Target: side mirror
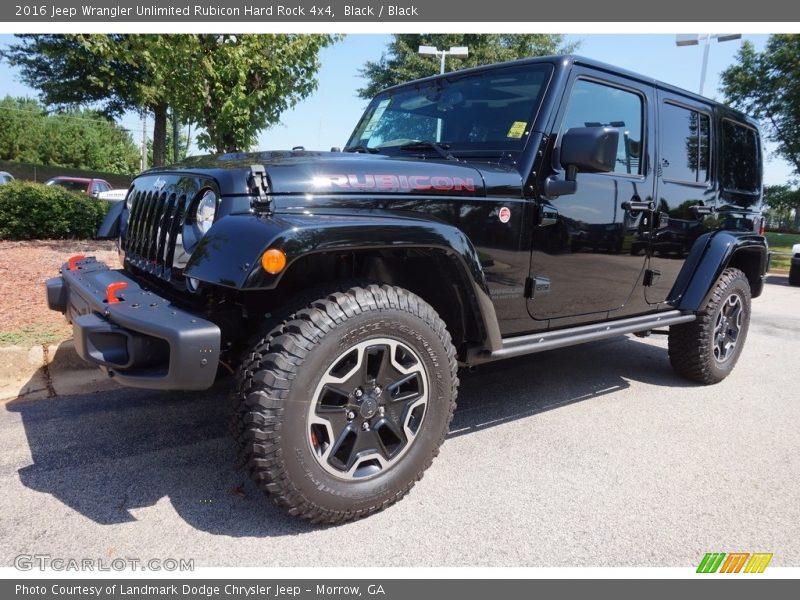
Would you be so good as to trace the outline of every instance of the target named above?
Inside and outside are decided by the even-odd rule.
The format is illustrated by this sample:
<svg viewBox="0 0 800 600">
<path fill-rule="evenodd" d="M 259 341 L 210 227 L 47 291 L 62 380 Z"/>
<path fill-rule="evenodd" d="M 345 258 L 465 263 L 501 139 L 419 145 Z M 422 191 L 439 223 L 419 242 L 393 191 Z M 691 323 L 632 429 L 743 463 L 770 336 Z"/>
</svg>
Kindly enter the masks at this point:
<svg viewBox="0 0 800 600">
<path fill-rule="evenodd" d="M 551 176 L 545 180 L 544 191 L 547 196 L 556 196 L 572 194 L 576 192 L 577 188 L 576 176 L 578 172 L 593 173 L 612 172 L 615 166 L 620 133 L 616 128 L 604 127 L 569 128 L 562 136 L 560 147 L 560 162 L 567 172 L 564 181 Z"/>
</svg>

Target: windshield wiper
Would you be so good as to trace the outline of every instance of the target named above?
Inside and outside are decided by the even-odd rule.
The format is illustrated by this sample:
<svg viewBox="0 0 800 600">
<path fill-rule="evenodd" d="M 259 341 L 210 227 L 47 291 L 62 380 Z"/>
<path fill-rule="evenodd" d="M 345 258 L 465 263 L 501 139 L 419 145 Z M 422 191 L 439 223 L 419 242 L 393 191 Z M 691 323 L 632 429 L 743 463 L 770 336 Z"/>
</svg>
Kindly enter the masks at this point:
<svg viewBox="0 0 800 600">
<path fill-rule="evenodd" d="M 434 142 L 430 140 L 417 140 L 415 141 L 406 143 L 397 147 L 401 150 L 408 151 L 433 150 L 441 157 L 445 159 L 460 162 L 459 159 L 447 151 L 450 147 L 449 144 L 442 144 Z"/>
<path fill-rule="evenodd" d="M 354 146 L 348 147 L 344 149 L 344 152 L 377 154 L 381 151 L 376 148 L 372 148 L 365 145 L 358 145 Z"/>
</svg>

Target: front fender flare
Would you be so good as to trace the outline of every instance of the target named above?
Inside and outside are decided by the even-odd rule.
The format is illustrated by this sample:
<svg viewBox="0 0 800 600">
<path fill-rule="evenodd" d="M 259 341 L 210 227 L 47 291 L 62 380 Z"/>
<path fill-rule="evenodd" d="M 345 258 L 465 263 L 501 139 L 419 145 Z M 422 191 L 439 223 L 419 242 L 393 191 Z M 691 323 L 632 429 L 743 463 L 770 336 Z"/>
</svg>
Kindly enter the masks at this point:
<svg viewBox="0 0 800 600">
<path fill-rule="evenodd" d="M 450 225 L 429 220 L 375 215 L 367 216 L 281 214 L 258 218 L 253 215 L 229 215 L 219 220 L 199 242 L 185 268 L 185 275 L 210 283 L 245 291 L 275 289 L 283 276 L 297 260 L 310 254 L 385 249 L 437 249 L 445 252 L 458 262 L 485 327 L 487 347 L 501 345 L 499 328 L 477 251 L 462 230 Z M 269 247 L 285 251 L 288 265 L 279 275 L 272 275 L 263 270 L 260 263 L 261 256 Z"/>
</svg>

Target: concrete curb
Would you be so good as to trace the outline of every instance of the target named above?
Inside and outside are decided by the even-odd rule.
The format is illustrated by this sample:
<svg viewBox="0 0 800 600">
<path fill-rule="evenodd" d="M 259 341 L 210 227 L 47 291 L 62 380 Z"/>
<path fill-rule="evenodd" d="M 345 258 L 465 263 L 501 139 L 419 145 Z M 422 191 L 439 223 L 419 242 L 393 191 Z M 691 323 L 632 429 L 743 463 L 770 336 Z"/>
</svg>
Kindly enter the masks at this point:
<svg viewBox="0 0 800 600">
<path fill-rule="evenodd" d="M 0 348 L 0 402 L 18 399 L 30 400 L 56 397 L 62 395 L 81 394 L 112 389 L 120 387 L 98 369 L 86 363 L 78 357 L 72 340 L 67 340 L 61 343 L 27 348 L 18 346 L 4 347 Z"/>
</svg>

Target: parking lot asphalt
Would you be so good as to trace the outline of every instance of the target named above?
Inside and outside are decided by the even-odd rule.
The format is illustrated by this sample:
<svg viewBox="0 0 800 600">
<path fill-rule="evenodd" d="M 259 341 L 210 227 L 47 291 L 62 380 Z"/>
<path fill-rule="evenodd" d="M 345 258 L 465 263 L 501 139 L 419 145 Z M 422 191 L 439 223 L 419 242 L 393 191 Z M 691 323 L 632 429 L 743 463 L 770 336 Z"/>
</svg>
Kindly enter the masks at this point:
<svg viewBox="0 0 800 600">
<path fill-rule="evenodd" d="M 128 389 L 44 400 L 13 401 L 0 408 L 0 565 L 10 566 L 19 554 L 45 554 L 65 558 L 188 558 L 203 566 L 694 566 L 706 552 L 773 552 L 772 566 L 800 566 L 800 289 L 787 286 L 786 276 L 770 276 L 764 295 L 754 301 L 751 327 L 745 350 L 732 376 L 716 386 L 702 387 L 683 381 L 670 370 L 664 336 L 620 338 L 488 365 L 473 373 L 463 372 L 459 404 L 448 440 L 427 475 L 400 504 L 365 520 L 338 526 L 316 526 L 288 517 L 269 503 L 235 466 L 233 447 L 227 432 L 228 398 L 224 384 L 204 393 L 162 393 Z"/>
</svg>

